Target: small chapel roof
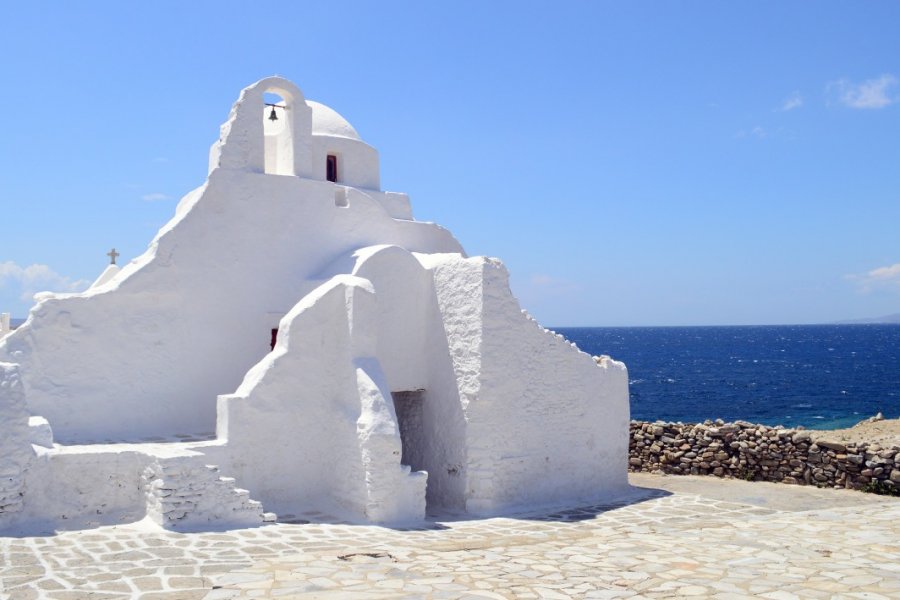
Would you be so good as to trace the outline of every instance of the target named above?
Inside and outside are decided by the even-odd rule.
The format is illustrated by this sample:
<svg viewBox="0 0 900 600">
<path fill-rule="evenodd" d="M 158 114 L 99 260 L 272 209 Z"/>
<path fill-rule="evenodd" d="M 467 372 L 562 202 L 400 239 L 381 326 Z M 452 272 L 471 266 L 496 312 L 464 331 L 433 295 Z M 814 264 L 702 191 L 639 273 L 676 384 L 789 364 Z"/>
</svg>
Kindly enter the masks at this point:
<svg viewBox="0 0 900 600">
<path fill-rule="evenodd" d="M 323 104 L 308 99 L 306 103 L 312 110 L 312 133 L 315 135 L 323 135 L 347 138 L 362 141 L 358 133 L 346 119 L 333 109 Z"/>
</svg>

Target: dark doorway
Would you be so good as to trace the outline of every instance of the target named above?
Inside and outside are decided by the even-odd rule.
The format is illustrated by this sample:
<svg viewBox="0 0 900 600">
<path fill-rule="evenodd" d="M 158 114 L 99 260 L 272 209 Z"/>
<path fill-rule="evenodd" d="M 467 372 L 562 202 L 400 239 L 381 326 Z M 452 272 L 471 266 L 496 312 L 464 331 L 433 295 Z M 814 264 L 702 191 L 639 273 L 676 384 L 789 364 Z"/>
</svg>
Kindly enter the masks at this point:
<svg viewBox="0 0 900 600">
<path fill-rule="evenodd" d="M 326 164 L 326 179 L 331 182 L 337 182 L 338 165 L 337 164 L 337 155 L 327 155 Z"/>
<path fill-rule="evenodd" d="M 426 470 L 425 459 L 424 406 L 425 394 L 424 389 L 409 391 L 400 391 L 391 393 L 397 417 L 402 446 L 401 464 L 410 466 L 413 471 Z"/>
<path fill-rule="evenodd" d="M 272 328 L 271 331 L 270 346 L 270 350 L 274 350 L 275 345 L 276 345 L 279 328 Z"/>
</svg>

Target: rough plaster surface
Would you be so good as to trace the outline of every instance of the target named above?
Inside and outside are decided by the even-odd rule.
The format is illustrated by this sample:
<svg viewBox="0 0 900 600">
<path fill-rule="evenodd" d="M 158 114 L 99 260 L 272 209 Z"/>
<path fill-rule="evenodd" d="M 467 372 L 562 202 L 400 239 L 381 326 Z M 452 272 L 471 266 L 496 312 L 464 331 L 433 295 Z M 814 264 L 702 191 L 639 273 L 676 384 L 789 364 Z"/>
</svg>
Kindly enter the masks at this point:
<svg viewBox="0 0 900 600">
<path fill-rule="evenodd" d="M 264 521 L 264 510 L 287 513 L 317 510 L 355 520 L 396 523 L 422 520 L 427 508 L 489 514 L 518 507 L 597 499 L 621 493 L 626 483 L 628 416 L 626 371 L 621 363 L 594 360 L 526 316 L 510 292 L 505 269 L 496 259 L 468 258 L 450 233 L 436 225 L 413 220 L 407 195 L 379 190 L 378 153 L 334 110 L 309 102 L 291 82 L 271 77 L 242 91 L 210 152 L 210 174 L 205 184 L 186 195 L 143 255 L 103 275 L 83 294 L 42 295 L 23 326 L 0 342 L 0 414 L 0 526 L 23 520 L 97 524 L 149 518 L 168 528 L 201 528 L 227 522 L 243 525 Z M 392 393 L 413 392 L 419 397 L 414 436 L 404 441 L 418 471 L 401 462 L 404 447 Z M 266 120 L 265 92 L 279 94 L 278 121 Z M 338 183 L 325 181 L 325 156 L 338 155 Z M 277 344 L 270 352 L 270 331 L 277 328 Z"/>
<path fill-rule="evenodd" d="M 7 335 L 12 331 L 11 324 L 11 317 L 10 313 L 0 313 L 0 340 Z"/>
<path fill-rule="evenodd" d="M 26 490 L 26 474 L 33 459 L 34 453 L 30 444 L 29 420 L 18 367 L 14 365 L 0 363 L 0 528 L 10 523 L 23 508 L 23 503 Z"/>
</svg>

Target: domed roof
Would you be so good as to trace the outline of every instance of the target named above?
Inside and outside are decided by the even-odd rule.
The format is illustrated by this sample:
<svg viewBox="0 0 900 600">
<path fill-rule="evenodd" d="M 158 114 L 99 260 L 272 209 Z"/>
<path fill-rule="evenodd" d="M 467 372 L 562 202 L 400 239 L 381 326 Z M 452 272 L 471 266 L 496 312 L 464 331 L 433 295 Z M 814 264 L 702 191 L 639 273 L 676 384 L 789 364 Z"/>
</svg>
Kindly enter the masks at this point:
<svg viewBox="0 0 900 600">
<path fill-rule="evenodd" d="M 313 101 L 307 100 L 306 103 L 312 110 L 312 133 L 315 135 L 323 135 L 347 138 L 362 141 L 358 133 L 347 120 L 338 113 L 326 105 Z"/>
</svg>

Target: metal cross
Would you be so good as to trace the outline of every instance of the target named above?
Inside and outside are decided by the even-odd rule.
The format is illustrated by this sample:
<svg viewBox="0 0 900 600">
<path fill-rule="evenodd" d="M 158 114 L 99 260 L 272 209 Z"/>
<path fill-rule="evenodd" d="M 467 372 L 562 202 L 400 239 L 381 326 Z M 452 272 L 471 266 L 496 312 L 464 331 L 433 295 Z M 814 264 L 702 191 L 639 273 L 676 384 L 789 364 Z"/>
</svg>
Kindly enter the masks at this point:
<svg viewBox="0 0 900 600">
<path fill-rule="evenodd" d="M 115 248 L 112 248 L 110 252 L 107 253 L 107 256 L 109 256 L 111 260 L 110 264 L 115 265 L 116 263 L 116 258 L 121 254 L 117 252 Z"/>
</svg>

